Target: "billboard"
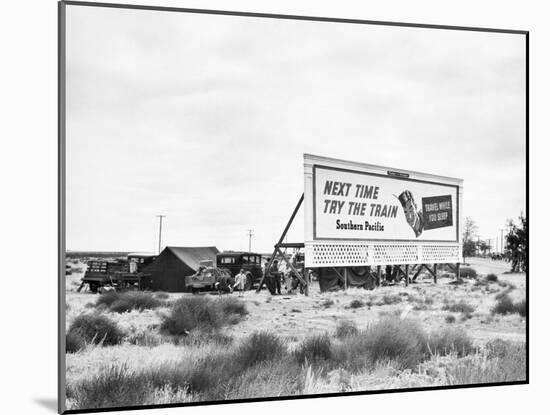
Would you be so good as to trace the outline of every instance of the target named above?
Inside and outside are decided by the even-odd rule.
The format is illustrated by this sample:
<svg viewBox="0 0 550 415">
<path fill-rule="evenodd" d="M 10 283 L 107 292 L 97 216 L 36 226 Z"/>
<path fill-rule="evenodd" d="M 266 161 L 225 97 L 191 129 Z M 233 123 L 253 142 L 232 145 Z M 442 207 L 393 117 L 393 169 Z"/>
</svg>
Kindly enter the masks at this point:
<svg viewBox="0 0 550 415">
<path fill-rule="evenodd" d="M 357 168 L 346 164 L 339 166 L 334 163 L 314 163 L 312 167 L 312 192 L 310 196 L 313 216 L 313 240 L 332 240 L 412 242 L 459 242 L 459 184 L 448 180 L 438 180 L 436 176 L 420 175 L 402 170 Z"/>
</svg>

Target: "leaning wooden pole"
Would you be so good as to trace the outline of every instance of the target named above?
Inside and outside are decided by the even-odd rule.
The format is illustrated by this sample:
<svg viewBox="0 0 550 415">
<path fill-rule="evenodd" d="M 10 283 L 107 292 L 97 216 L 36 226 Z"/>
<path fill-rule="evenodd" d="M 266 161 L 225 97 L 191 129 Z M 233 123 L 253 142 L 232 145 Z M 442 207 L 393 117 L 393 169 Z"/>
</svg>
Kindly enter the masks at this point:
<svg viewBox="0 0 550 415">
<path fill-rule="evenodd" d="M 288 222 L 277 244 L 275 245 L 273 253 L 268 263 L 265 268 L 261 279 L 256 292 L 258 293 L 260 292 L 266 276 L 270 270 L 274 260 L 279 250 L 280 245 L 282 244 L 291 225 L 304 199 L 304 194 L 303 192 Z"/>
</svg>

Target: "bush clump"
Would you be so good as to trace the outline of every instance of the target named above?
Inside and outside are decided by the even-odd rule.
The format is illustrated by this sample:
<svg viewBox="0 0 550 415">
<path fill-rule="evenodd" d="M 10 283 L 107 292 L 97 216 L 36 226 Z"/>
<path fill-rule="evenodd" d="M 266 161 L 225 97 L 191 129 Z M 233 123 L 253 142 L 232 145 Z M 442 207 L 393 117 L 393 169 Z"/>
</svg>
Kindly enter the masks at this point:
<svg viewBox="0 0 550 415">
<path fill-rule="evenodd" d="M 245 303 L 235 298 L 229 297 L 225 297 L 217 300 L 217 305 L 220 310 L 221 311 L 226 314 L 235 314 L 240 316 L 244 316 L 249 313 L 246 307 Z"/>
<path fill-rule="evenodd" d="M 101 367 L 98 372 L 71 386 L 67 386 L 67 397 L 75 401 L 76 405 L 79 409 L 85 409 L 104 408 L 116 406 L 128 406 L 144 404 L 152 390 L 152 386 L 147 382 L 132 373 L 126 365 L 114 365 Z"/>
<path fill-rule="evenodd" d="M 350 308 L 355 309 L 363 307 L 365 305 L 361 300 L 357 299 L 356 299 L 352 301 L 349 306 Z"/>
<path fill-rule="evenodd" d="M 453 312 L 467 313 L 471 313 L 475 311 L 476 308 L 462 300 L 458 302 L 449 302 L 445 304 L 442 308 L 443 310 Z"/>
<path fill-rule="evenodd" d="M 448 384 L 475 384 L 519 381 L 526 380 L 527 368 L 525 343 L 517 344 L 500 340 L 496 342 L 490 342 L 485 348 L 485 353 L 479 353 L 473 354 L 462 359 L 458 359 L 451 365 L 446 368 L 446 375 L 448 380 Z"/>
<path fill-rule="evenodd" d="M 225 325 L 238 323 L 248 313 L 245 304 L 236 299 L 213 300 L 207 297 L 183 297 L 174 302 L 169 315 L 163 317 L 161 326 L 161 330 L 173 335 L 187 335 L 193 330 L 209 331 L 216 330 Z"/>
<path fill-rule="evenodd" d="M 474 268 L 468 267 L 461 267 L 459 273 L 461 278 L 476 278 L 478 274 L 476 270 Z"/>
<path fill-rule="evenodd" d="M 475 350 L 472 339 L 470 337 L 463 329 L 452 327 L 447 327 L 442 330 L 431 334 L 428 343 L 429 349 L 432 354 L 446 355 L 454 352 L 460 357 L 473 353 Z"/>
<path fill-rule="evenodd" d="M 77 316 L 73 321 L 66 336 L 71 339 L 71 347 L 75 347 L 75 344 L 82 344 L 81 342 L 106 345 L 115 345 L 120 343 L 125 335 L 123 331 L 119 329 L 116 323 L 107 317 L 103 315 L 95 313 L 88 313 Z"/>
<path fill-rule="evenodd" d="M 497 282 L 498 280 L 498 276 L 496 274 L 492 273 L 491 273 L 486 276 L 486 280 L 490 282 Z"/>
<path fill-rule="evenodd" d="M 360 332 L 359 331 L 356 325 L 352 322 L 348 320 L 343 320 L 338 323 L 338 324 L 336 328 L 336 332 L 335 334 L 337 338 L 341 339 L 356 335 Z"/>
<path fill-rule="evenodd" d="M 491 310 L 492 314 L 499 314 L 504 315 L 517 313 L 524 317 L 526 316 L 526 303 L 525 299 L 515 304 L 507 293 L 501 294 L 497 295 L 496 298 L 497 302 Z"/>
<path fill-rule="evenodd" d="M 382 303 L 386 305 L 397 304 L 395 303 L 400 303 L 402 300 L 401 296 L 393 294 L 384 294 L 384 296 L 382 298 Z"/>
<path fill-rule="evenodd" d="M 86 346 L 86 341 L 80 329 L 78 328 L 68 332 L 66 336 L 66 353 L 75 353 L 82 349 Z"/>
<path fill-rule="evenodd" d="M 427 334 L 423 328 L 416 322 L 400 318 L 396 316 L 387 316 L 367 328 L 363 335 L 365 339 L 363 346 L 368 350 L 369 356 L 372 363 L 393 360 L 403 369 L 411 369 L 421 362 L 426 354 L 427 350 Z"/>
<path fill-rule="evenodd" d="M 241 343 L 236 352 L 236 360 L 246 367 L 254 365 L 258 363 L 278 359 L 286 352 L 286 345 L 278 336 L 270 332 L 264 331 L 259 332 L 254 332 Z"/>
<path fill-rule="evenodd" d="M 151 293 L 147 292 L 134 291 L 120 292 L 110 291 L 100 295 L 96 301 L 96 308 L 106 308 L 112 312 L 122 313 L 134 310 L 142 311 L 148 309 L 154 309 L 164 304 L 164 302 L 156 296 Z"/>
<path fill-rule="evenodd" d="M 332 358 L 331 341 L 327 333 L 322 335 L 317 335 L 306 338 L 294 351 L 294 355 L 297 362 L 302 364 L 307 362 L 310 363 L 326 360 L 330 360 Z"/>
<path fill-rule="evenodd" d="M 450 314 L 451 315 L 447 315 L 445 318 L 446 323 L 451 324 L 455 322 L 456 321 L 456 317 L 454 315 Z"/>
<path fill-rule="evenodd" d="M 165 292 L 157 292 L 156 294 L 155 292 L 155 297 L 162 300 L 167 300 L 169 298 L 169 294 Z"/>
</svg>

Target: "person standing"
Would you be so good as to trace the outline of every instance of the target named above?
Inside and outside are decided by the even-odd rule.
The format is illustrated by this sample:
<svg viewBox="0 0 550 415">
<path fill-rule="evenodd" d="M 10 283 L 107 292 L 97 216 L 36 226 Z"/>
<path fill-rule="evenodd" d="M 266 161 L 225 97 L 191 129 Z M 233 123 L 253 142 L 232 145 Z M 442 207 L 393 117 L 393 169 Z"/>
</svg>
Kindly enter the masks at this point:
<svg viewBox="0 0 550 415">
<path fill-rule="evenodd" d="M 244 275 L 244 269 L 240 269 L 240 271 L 236 276 L 235 283 L 233 287 L 233 288 L 237 288 L 239 291 L 239 297 L 244 296 L 245 285 L 246 283 L 247 277 L 245 273 Z"/>
</svg>

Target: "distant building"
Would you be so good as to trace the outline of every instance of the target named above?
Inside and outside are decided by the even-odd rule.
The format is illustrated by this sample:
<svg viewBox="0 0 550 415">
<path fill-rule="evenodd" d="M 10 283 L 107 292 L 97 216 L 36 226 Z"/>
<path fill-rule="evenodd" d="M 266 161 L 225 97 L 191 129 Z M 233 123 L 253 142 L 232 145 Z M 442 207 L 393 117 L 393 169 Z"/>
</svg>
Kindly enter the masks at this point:
<svg viewBox="0 0 550 415">
<path fill-rule="evenodd" d="M 152 289 L 171 292 L 181 292 L 185 291 L 185 277 L 193 274 L 198 270 L 200 262 L 210 260 L 216 263 L 216 256 L 220 251 L 215 247 L 166 247 L 159 255 L 152 264 L 148 265 L 144 271 L 152 273 Z"/>
</svg>

